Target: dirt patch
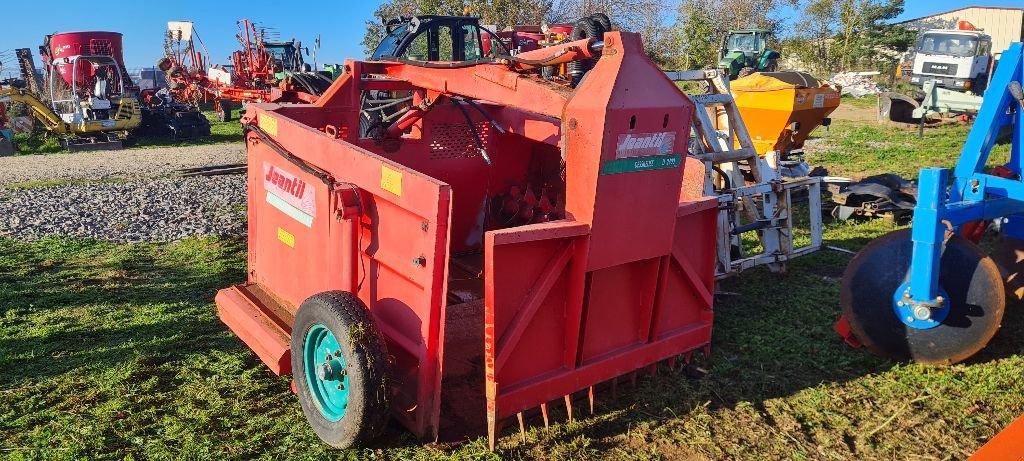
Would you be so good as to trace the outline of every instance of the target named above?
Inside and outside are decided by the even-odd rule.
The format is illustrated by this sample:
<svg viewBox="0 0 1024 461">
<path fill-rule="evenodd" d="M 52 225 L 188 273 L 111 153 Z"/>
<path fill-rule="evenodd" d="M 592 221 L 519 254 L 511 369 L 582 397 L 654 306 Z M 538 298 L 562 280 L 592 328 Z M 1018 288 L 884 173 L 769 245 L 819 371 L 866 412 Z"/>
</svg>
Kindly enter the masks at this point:
<svg viewBox="0 0 1024 461">
<path fill-rule="evenodd" d="M 840 104 L 838 108 L 829 115 L 833 119 L 865 122 L 866 121 L 877 121 L 878 113 L 877 106 L 858 106 L 850 104 Z"/>
</svg>

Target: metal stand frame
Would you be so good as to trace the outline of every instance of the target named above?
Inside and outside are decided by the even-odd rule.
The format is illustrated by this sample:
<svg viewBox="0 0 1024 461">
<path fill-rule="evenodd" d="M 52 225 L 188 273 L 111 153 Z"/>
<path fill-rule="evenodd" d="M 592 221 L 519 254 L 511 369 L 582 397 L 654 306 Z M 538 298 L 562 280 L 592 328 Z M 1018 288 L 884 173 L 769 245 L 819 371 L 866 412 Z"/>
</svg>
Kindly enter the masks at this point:
<svg viewBox="0 0 1024 461">
<path fill-rule="evenodd" d="M 777 155 L 772 151 L 762 159 L 756 151 L 729 88 L 727 79 L 717 70 L 699 70 L 667 73 L 673 81 L 707 81 L 710 94 L 689 96 L 696 106 L 693 134 L 689 155 L 705 164 L 704 194 L 719 197 L 719 219 L 716 255 L 716 278 L 724 278 L 759 265 L 767 265 L 772 272 L 785 272 L 785 262 L 792 258 L 816 251 L 822 247 L 821 179 L 816 176 L 784 181 L 779 171 Z M 808 196 L 810 241 L 808 245 L 796 247 L 793 240 L 793 192 L 804 190 Z M 761 253 L 745 254 L 740 237 L 747 232 L 757 232 L 762 248 Z M 740 166 L 748 168 L 754 182 L 748 186 Z"/>
</svg>

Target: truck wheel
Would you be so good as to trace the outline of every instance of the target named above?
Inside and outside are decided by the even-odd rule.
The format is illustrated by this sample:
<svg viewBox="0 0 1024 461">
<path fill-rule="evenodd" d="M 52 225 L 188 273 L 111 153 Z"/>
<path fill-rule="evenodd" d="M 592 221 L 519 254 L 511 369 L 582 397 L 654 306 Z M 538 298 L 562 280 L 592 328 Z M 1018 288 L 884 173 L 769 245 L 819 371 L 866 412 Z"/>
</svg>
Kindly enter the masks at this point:
<svg viewBox="0 0 1024 461">
<path fill-rule="evenodd" d="M 385 425 L 388 412 L 388 391 L 386 379 L 389 366 L 386 345 L 368 310 L 358 297 L 348 292 L 331 291 L 314 295 L 301 304 L 292 329 L 291 350 L 293 376 L 297 393 L 306 419 L 320 439 L 331 446 L 344 449 L 362 445 L 373 439 Z"/>
<path fill-rule="evenodd" d="M 737 79 L 746 77 L 754 73 L 755 72 L 754 68 L 750 67 L 743 67 L 739 72 L 737 75 Z"/>
</svg>

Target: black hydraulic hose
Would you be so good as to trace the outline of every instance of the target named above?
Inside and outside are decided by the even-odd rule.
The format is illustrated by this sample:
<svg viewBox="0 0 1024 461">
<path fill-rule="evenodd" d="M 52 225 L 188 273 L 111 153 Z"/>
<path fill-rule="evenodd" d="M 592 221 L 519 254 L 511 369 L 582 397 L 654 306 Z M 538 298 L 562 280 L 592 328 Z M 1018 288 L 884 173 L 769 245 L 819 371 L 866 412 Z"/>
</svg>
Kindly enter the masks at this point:
<svg viewBox="0 0 1024 461">
<path fill-rule="evenodd" d="M 362 110 L 365 112 L 379 111 L 388 108 L 398 105 L 402 103 L 412 101 L 413 97 L 409 97 L 390 100 L 391 102 L 370 108 L 364 109 Z M 371 103 L 375 103 L 377 101 L 370 100 Z"/>
<path fill-rule="evenodd" d="M 305 172 L 318 178 L 333 191 L 336 183 L 334 179 L 328 172 L 312 166 L 290 152 L 278 143 L 266 133 L 254 122 L 250 122 L 244 126 L 245 132 L 253 132 L 258 138 L 286 160 Z"/>
<path fill-rule="evenodd" d="M 482 139 L 479 134 L 469 114 L 458 100 L 452 99 L 453 104 L 458 108 L 465 118 L 482 157 L 488 165 L 492 165 L 493 163 L 486 151 L 483 145 Z"/>
<path fill-rule="evenodd" d="M 484 110 L 476 101 L 469 99 L 459 97 L 457 98 L 452 98 L 453 100 L 457 100 L 468 104 L 476 110 L 487 119 L 490 124 L 501 134 L 505 134 L 506 133 L 505 129 Z"/>
</svg>

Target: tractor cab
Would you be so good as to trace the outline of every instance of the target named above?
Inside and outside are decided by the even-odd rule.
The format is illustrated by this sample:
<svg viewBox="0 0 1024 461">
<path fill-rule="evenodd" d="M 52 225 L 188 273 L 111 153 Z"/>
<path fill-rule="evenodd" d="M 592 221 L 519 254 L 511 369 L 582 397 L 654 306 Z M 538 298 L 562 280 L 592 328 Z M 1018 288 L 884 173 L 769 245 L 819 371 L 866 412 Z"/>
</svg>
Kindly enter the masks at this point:
<svg viewBox="0 0 1024 461">
<path fill-rule="evenodd" d="M 275 42 L 269 41 L 264 42 L 264 47 L 266 51 L 273 63 L 272 68 L 276 73 L 287 72 L 306 72 L 310 70 L 305 64 L 302 55 L 301 43 L 292 40 L 292 41 Z"/>
<path fill-rule="evenodd" d="M 392 57 L 415 61 L 445 61 L 450 62 L 475 61 L 509 54 L 506 50 L 493 33 L 480 26 L 479 18 L 467 16 L 430 16 L 402 17 L 388 21 L 385 25 L 387 34 L 371 56 L 371 60 L 380 60 Z"/>
<path fill-rule="evenodd" d="M 767 48 L 772 35 L 770 31 L 763 29 L 744 29 L 730 31 L 723 39 L 720 51 L 720 57 L 718 68 L 723 70 L 732 79 L 744 77 L 755 72 L 770 72 L 777 70 L 777 60 L 780 56 L 779 52 Z"/>
</svg>

